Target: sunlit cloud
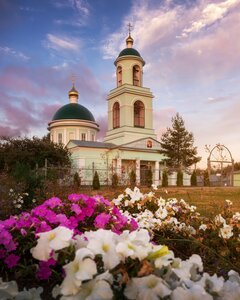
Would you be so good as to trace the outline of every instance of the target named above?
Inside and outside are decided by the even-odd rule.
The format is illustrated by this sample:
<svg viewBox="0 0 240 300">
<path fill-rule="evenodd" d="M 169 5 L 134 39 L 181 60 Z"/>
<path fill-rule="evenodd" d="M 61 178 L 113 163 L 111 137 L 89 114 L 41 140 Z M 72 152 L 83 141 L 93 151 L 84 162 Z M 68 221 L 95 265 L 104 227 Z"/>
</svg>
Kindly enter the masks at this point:
<svg viewBox="0 0 240 300">
<path fill-rule="evenodd" d="M 193 24 L 188 28 L 185 28 L 183 31 L 182 36 L 186 36 L 190 33 L 193 32 L 197 32 L 201 30 L 203 28 L 210 25 L 223 18 L 228 12 L 231 9 L 238 5 L 240 2 L 239 0 L 227 0 L 217 3 L 210 3 L 205 6 L 202 11 L 199 19 L 191 23 Z"/>
<path fill-rule="evenodd" d="M 80 40 L 72 39 L 68 37 L 60 37 L 49 33 L 50 34 L 47 34 L 45 42 L 44 40 L 44 45 L 47 49 L 48 48 L 56 50 L 64 50 L 79 51 L 80 47 Z"/>
<path fill-rule="evenodd" d="M 30 57 L 19 51 L 18 51 L 6 46 L 2 47 L 0 45 L 0 53 L 11 56 L 15 57 L 22 60 L 26 61 L 30 59 Z"/>
</svg>

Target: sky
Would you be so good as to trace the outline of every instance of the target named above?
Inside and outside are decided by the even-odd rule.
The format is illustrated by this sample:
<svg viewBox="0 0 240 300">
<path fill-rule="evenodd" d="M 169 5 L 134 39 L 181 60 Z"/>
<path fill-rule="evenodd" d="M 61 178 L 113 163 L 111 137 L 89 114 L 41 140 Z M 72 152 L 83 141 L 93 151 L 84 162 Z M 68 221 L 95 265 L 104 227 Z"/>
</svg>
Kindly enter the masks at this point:
<svg viewBox="0 0 240 300">
<path fill-rule="evenodd" d="M 79 103 L 90 109 L 100 126 L 99 140 L 103 139 L 107 126 L 107 93 L 116 86 L 114 61 L 125 46 L 125 40 L 128 34 L 127 23 L 133 24 L 132 35 L 134 42 L 134 48 L 138 50 L 145 61 L 143 85 L 150 88 L 154 95 L 153 110 L 155 132 L 159 139 L 167 127 L 171 127 L 171 120 L 178 112 L 185 122 L 186 129 L 194 134 L 194 145 L 198 147 L 198 155 L 202 157 L 199 167 L 206 167 L 208 154 L 205 149 L 206 144 L 211 150 L 218 142 L 229 149 L 235 161 L 240 161 L 240 0 L 199 0 L 143 0 L 11 0 L 0 0 L 0 135 L 17 136 L 42 136 L 47 134 L 47 125 L 57 109 L 68 102 L 68 92 L 71 88 L 73 75 L 75 79 L 75 85 L 79 93 Z"/>
</svg>

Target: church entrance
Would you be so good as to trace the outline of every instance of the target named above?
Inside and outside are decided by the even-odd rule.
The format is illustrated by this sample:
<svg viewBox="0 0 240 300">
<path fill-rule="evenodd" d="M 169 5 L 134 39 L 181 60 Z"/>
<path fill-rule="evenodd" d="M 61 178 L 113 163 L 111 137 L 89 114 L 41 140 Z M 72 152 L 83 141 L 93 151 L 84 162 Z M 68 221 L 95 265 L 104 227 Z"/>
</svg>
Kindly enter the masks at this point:
<svg viewBox="0 0 240 300">
<path fill-rule="evenodd" d="M 152 175 L 154 173 L 153 166 L 153 162 L 145 162 L 141 161 L 140 168 L 140 184 L 144 186 L 145 185 L 147 185 L 147 174 L 149 169 L 153 170 L 152 171 Z"/>
</svg>

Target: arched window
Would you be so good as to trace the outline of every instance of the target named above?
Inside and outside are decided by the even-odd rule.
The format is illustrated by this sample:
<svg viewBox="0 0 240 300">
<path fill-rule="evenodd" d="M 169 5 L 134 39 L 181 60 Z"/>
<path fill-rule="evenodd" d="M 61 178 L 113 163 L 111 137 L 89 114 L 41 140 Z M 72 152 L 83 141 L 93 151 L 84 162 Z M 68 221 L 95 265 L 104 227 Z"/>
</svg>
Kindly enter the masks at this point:
<svg viewBox="0 0 240 300">
<path fill-rule="evenodd" d="M 122 85 L 122 67 L 120 66 L 118 66 L 117 71 L 117 87 L 118 87 Z"/>
<path fill-rule="evenodd" d="M 144 127 L 145 125 L 145 111 L 144 104 L 140 101 L 136 101 L 134 104 L 134 127 Z"/>
<path fill-rule="evenodd" d="M 139 71 L 141 71 L 139 66 L 137 65 L 136 64 L 133 68 L 133 85 L 138 86 L 142 85 L 141 84 L 141 75 L 140 77 L 141 72 Z"/>
<path fill-rule="evenodd" d="M 118 102 L 115 102 L 113 106 L 113 128 L 117 128 L 120 127 L 120 106 Z"/>
</svg>

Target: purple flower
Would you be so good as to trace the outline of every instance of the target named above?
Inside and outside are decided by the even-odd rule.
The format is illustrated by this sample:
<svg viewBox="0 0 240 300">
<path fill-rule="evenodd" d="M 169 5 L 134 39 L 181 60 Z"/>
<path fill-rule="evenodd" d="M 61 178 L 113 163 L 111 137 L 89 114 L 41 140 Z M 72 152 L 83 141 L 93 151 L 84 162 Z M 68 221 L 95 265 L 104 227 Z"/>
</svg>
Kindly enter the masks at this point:
<svg viewBox="0 0 240 300">
<path fill-rule="evenodd" d="M 90 207 L 84 207 L 82 210 L 83 215 L 88 216 L 86 217 L 91 217 L 94 212 L 94 208 Z"/>
<path fill-rule="evenodd" d="M 95 219 L 94 224 L 97 228 L 104 228 L 105 226 L 109 221 L 111 217 L 111 215 L 104 213 L 99 214 Z"/>
<path fill-rule="evenodd" d="M 18 261 L 19 261 L 20 257 L 14 254 L 10 254 L 4 261 L 7 265 L 9 269 L 10 269 L 17 265 Z"/>
<path fill-rule="evenodd" d="M 0 259 L 4 258 L 5 257 L 7 252 L 5 251 L 7 250 L 1 249 L 0 250 Z"/>
<path fill-rule="evenodd" d="M 73 201 L 71 202 L 76 202 L 80 200 L 81 199 L 81 195 L 79 194 L 71 194 L 68 196 L 68 200 Z"/>
<path fill-rule="evenodd" d="M 60 206 L 62 205 L 62 201 L 57 197 L 53 197 L 49 199 L 44 202 L 44 206 L 45 205 L 51 208 L 52 209 L 56 207 L 56 206 Z"/>
<path fill-rule="evenodd" d="M 51 257 L 48 261 L 40 261 L 39 264 L 39 268 L 37 272 L 37 277 L 41 280 L 46 280 L 52 275 L 52 271 L 50 267 L 50 266 L 54 266 L 56 265 L 56 261 L 55 259 Z"/>
<path fill-rule="evenodd" d="M 137 230 L 138 228 L 138 223 L 134 220 L 136 219 L 131 219 L 130 223 L 131 229 L 131 231 Z"/>
<path fill-rule="evenodd" d="M 97 204 L 95 199 L 91 197 L 87 197 L 89 198 L 85 199 L 85 203 L 89 206 L 87 207 L 92 207 L 92 208 L 96 206 L 96 204 Z"/>
<path fill-rule="evenodd" d="M 81 213 L 82 211 L 78 204 L 72 204 L 71 206 L 71 210 L 77 214 L 77 215 Z"/>
<path fill-rule="evenodd" d="M 26 230 L 22 228 L 20 231 L 23 236 L 26 236 L 27 235 L 27 231 Z"/>
</svg>

